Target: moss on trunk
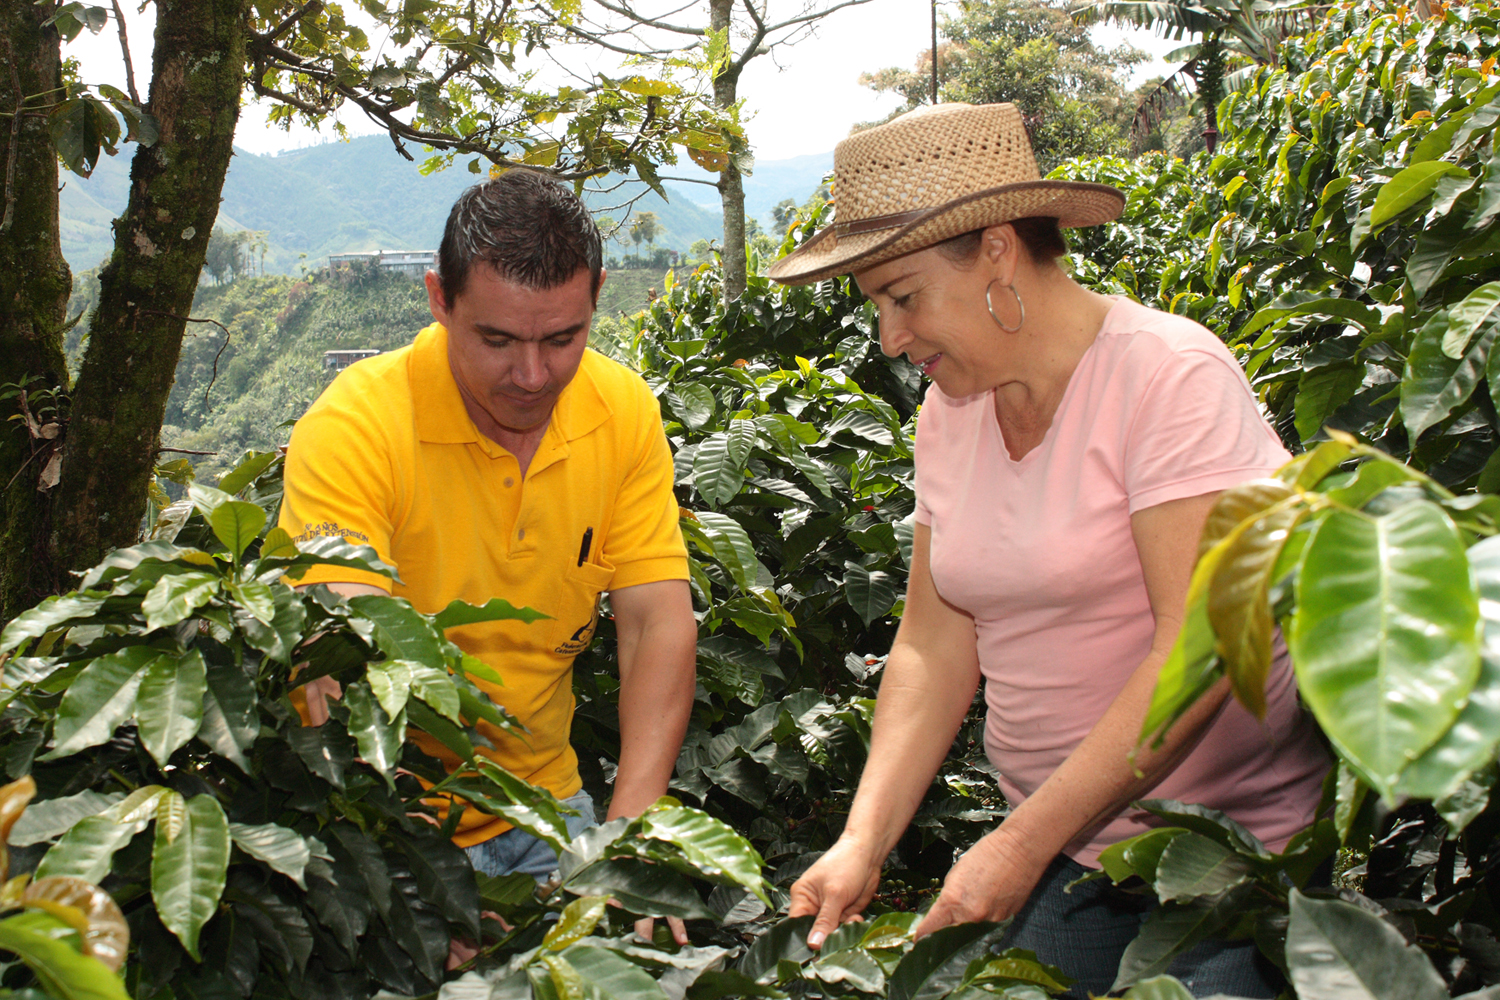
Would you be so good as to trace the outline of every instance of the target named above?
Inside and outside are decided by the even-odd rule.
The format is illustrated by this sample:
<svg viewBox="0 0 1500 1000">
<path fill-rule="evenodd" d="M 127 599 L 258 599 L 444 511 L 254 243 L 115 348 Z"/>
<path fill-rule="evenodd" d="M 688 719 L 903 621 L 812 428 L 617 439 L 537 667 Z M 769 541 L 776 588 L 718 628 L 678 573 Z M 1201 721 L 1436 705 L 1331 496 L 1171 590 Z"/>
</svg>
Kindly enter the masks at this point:
<svg viewBox="0 0 1500 1000">
<path fill-rule="evenodd" d="M 245 61 L 247 0 L 160 0 L 158 10 L 149 107 L 159 125 L 157 144 L 138 150 L 133 161 L 127 212 L 115 223 L 115 252 L 101 273 L 99 301 L 75 395 L 68 447 L 58 491 L 53 543 L 62 561 L 73 567 L 89 565 L 110 548 L 134 543 L 146 508 L 146 492 L 159 448 L 159 433 L 190 310 L 230 161 Z"/>
<path fill-rule="evenodd" d="M 4 158 L 4 232 L 0 232 L 0 383 L 29 383 L 32 400 L 67 389 L 62 341 L 71 276 L 60 249 L 58 231 L 57 161 L 46 115 L 60 88 L 59 38 L 55 30 L 42 25 L 52 11 L 28 2 L 0 3 L 0 116 L 0 145 Z M 60 439 L 35 436 L 25 422 L 7 419 L 21 411 L 19 396 L 0 401 L 0 622 L 57 589 L 66 578 L 45 543 L 52 506 L 50 494 L 38 490 L 39 476 Z"/>
</svg>

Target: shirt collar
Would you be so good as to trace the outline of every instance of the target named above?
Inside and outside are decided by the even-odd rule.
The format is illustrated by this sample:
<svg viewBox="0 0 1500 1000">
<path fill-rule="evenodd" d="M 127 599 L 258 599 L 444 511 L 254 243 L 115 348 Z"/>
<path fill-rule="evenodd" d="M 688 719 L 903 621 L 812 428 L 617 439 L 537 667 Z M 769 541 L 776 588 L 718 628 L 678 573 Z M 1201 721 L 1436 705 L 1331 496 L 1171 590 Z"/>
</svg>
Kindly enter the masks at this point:
<svg viewBox="0 0 1500 1000">
<path fill-rule="evenodd" d="M 466 409 L 449 364 L 447 331 L 440 323 L 433 323 L 420 332 L 413 344 L 409 368 L 418 438 L 425 443 L 492 443 L 482 437 Z M 594 375 L 598 365 L 608 363 L 591 349 L 587 349 L 575 377 L 560 395 L 550 418 L 547 439 L 555 441 L 560 433 L 563 442 L 575 440 L 589 433 L 609 419 L 612 411 Z"/>
</svg>

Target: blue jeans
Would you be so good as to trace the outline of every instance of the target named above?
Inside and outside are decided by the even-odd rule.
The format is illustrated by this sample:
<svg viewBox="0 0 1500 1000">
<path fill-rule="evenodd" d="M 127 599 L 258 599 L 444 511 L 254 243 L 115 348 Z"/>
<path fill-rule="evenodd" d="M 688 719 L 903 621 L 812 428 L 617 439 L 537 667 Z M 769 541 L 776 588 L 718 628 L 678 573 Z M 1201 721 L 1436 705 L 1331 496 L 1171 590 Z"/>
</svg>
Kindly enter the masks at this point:
<svg viewBox="0 0 1500 1000">
<path fill-rule="evenodd" d="M 558 869 L 558 856 L 549 845 L 520 829 L 513 828 L 496 837 L 465 849 L 475 870 L 487 875 L 496 876 L 520 873 L 531 875 L 539 881 L 544 881 Z M 569 835 L 574 838 L 585 830 L 597 825 L 593 801 L 588 792 L 582 790 L 562 802 L 579 811 L 579 816 L 564 816 Z"/>
<path fill-rule="evenodd" d="M 1040 960 L 1058 967 L 1076 982 L 1063 997 L 1069 1000 L 1086 1000 L 1090 995 L 1105 996 L 1115 980 L 1124 951 L 1139 932 L 1142 922 L 1156 906 L 1154 899 L 1123 892 L 1106 879 L 1085 882 L 1066 894 L 1065 887 L 1091 869 L 1060 855 L 1052 863 L 1001 941 L 999 948 L 1018 947 L 1034 951 Z M 1183 982 L 1195 998 L 1221 994 L 1243 998 L 1276 998 L 1282 978 L 1279 971 L 1261 955 L 1253 941 L 1229 941 L 1211 937 L 1175 957 L 1167 972 Z"/>
</svg>

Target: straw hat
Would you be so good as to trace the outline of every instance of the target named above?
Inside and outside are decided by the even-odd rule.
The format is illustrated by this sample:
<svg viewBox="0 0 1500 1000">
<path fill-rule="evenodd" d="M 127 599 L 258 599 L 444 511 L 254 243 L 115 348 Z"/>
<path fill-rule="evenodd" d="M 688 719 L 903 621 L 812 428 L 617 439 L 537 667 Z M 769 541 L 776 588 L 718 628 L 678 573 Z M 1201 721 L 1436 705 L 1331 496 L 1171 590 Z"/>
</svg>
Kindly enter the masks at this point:
<svg viewBox="0 0 1500 1000">
<path fill-rule="evenodd" d="M 1011 104 L 974 105 L 951 103 L 920 108 L 881 126 L 855 134 L 839 143 L 834 154 L 837 221 L 770 267 L 769 277 L 784 284 L 805 284 L 869 267 L 971 231 L 1025 217 L 1056 217 L 1062 227 L 1087 227 L 1115 219 L 1123 209 L 1125 196 L 1113 187 L 1092 183 L 1042 180 L 1019 111 Z"/>
</svg>

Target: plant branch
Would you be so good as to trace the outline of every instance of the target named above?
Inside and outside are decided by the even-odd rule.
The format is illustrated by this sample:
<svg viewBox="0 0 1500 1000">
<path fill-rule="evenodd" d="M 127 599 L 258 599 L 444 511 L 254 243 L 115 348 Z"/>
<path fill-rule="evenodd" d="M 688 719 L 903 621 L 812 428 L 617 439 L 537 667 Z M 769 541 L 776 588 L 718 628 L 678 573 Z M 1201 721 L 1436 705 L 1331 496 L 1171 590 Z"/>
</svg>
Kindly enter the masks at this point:
<svg viewBox="0 0 1500 1000">
<path fill-rule="evenodd" d="M 118 0 L 111 0 L 117 26 L 117 32 L 121 48 L 125 71 L 125 78 L 128 93 L 132 101 L 137 107 L 141 107 L 142 103 L 136 86 L 132 60 L 128 42 L 127 32 L 125 19 Z"/>
</svg>

